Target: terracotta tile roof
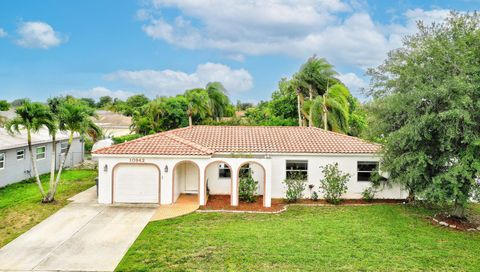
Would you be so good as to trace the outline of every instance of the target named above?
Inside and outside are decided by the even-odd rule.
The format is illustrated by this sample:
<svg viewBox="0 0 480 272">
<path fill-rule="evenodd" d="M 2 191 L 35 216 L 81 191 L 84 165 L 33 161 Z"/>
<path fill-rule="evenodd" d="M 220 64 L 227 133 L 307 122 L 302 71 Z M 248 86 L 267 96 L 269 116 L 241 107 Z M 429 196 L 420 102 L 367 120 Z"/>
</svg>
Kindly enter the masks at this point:
<svg viewBox="0 0 480 272">
<path fill-rule="evenodd" d="M 210 155 L 216 153 L 359 153 L 371 154 L 379 151 L 380 145 L 367 142 L 358 138 L 323 130 L 318 128 L 302 127 L 275 127 L 253 126 L 194 126 L 160 133 L 148 136 L 128 142 L 97 150 L 93 154 L 133 154 L 156 155 Z"/>
</svg>

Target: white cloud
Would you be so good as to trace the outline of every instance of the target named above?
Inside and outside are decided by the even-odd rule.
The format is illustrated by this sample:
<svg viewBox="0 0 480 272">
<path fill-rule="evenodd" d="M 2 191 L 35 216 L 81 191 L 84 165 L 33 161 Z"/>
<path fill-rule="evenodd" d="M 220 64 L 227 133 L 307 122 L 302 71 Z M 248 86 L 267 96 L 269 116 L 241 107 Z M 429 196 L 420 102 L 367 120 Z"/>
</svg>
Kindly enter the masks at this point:
<svg viewBox="0 0 480 272">
<path fill-rule="evenodd" d="M 169 95 L 181 93 L 188 89 L 200 87 L 204 87 L 207 83 L 217 81 L 222 83 L 229 92 L 240 92 L 250 90 L 253 86 L 253 78 L 247 70 L 243 69 L 233 69 L 226 65 L 213 63 L 206 63 L 198 65 L 195 72 L 189 74 L 181 71 L 165 70 L 149 70 L 127 71 L 123 70 L 108 74 L 104 77 L 109 80 L 120 80 L 134 86 L 141 87 L 152 95 Z"/>
<path fill-rule="evenodd" d="M 2 28 L 0 28 L 0 38 L 7 36 L 7 32 Z"/>
<path fill-rule="evenodd" d="M 38 48 L 47 49 L 51 47 L 57 46 L 66 40 L 61 37 L 60 33 L 54 31 L 54 29 L 48 24 L 44 22 L 36 21 L 37 22 L 31 21 L 29 22 L 22 22 L 19 26 L 17 30 L 19 37 L 17 44 L 23 47 L 30 48 Z"/>
<path fill-rule="evenodd" d="M 341 74 L 337 76 L 339 80 L 343 82 L 349 89 L 351 92 L 358 96 L 363 87 L 364 88 L 365 88 L 369 85 L 366 81 L 355 74 L 356 73 L 349 73 Z"/>
<path fill-rule="evenodd" d="M 401 35 L 412 34 L 416 28 L 415 20 L 421 19 L 428 23 L 441 20 L 449 13 L 445 10 L 436 10 L 426 11 L 419 9 L 406 11 L 400 19 L 404 22 L 383 25 L 373 21 L 370 15 L 362 10 L 358 5 L 348 4 L 340 0 L 327 0 L 319 1 L 309 0 L 245 1 L 225 0 L 212 3 L 208 0 L 151 0 L 151 7 L 141 9 L 139 18 L 144 18 L 143 31 L 151 38 L 164 41 L 177 46 L 190 49 L 198 49 L 207 48 L 225 51 L 227 56 L 279 54 L 303 58 L 315 54 L 325 57 L 335 65 L 352 65 L 362 68 L 378 65 L 386 56 L 388 51 L 401 45 Z M 180 15 L 172 19 L 161 17 L 162 9 L 177 8 Z"/>
<path fill-rule="evenodd" d="M 109 96 L 113 98 L 119 98 L 123 100 L 124 100 L 133 95 L 135 95 L 135 93 L 127 91 L 119 90 L 111 90 L 107 88 L 103 87 L 94 87 L 94 88 L 84 91 L 86 90 L 70 90 L 63 92 L 66 94 L 72 95 L 76 97 L 83 98 L 83 97 L 97 99 L 103 96 Z"/>
</svg>

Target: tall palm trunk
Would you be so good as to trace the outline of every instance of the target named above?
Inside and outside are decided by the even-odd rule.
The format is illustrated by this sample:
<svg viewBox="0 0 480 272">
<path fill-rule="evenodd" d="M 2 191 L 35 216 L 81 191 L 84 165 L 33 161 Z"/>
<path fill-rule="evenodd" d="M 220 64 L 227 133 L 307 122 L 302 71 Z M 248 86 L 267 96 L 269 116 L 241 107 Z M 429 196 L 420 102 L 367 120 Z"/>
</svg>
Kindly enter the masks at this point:
<svg viewBox="0 0 480 272">
<path fill-rule="evenodd" d="M 302 126 L 302 120 L 301 107 L 301 103 L 300 92 L 297 88 L 297 106 L 298 122 L 299 126 Z"/>
<path fill-rule="evenodd" d="M 327 86 L 326 91 L 323 95 L 323 116 L 324 130 L 328 130 L 328 109 L 326 103 L 326 99 L 328 92 L 329 86 L 327 81 Z"/>
<path fill-rule="evenodd" d="M 189 121 L 189 126 L 193 126 L 192 115 L 190 114 L 188 115 Z"/>
<path fill-rule="evenodd" d="M 313 127 L 313 121 L 312 123 L 313 117 L 313 112 L 312 108 L 314 107 L 310 107 L 309 114 L 309 127 Z M 313 90 L 311 86 L 309 86 L 309 97 L 310 101 L 313 101 Z"/>
<path fill-rule="evenodd" d="M 34 155 L 32 145 L 31 133 L 30 129 L 27 129 L 27 139 L 28 147 L 30 155 L 31 162 L 33 170 L 37 185 L 38 185 L 43 200 L 44 200 L 46 195 L 40 180 L 37 168 L 36 159 L 34 159 Z"/>
<path fill-rule="evenodd" d="M 49 202 L 53 200 L 53 196 L 52 192 L 54 187 L 55 177 L 55 173 L 56 151 L 57 147 L 56 142 L 56 135 L 52 135 L 52 153 L 50 171 L 50 176 L 49 189 L 49 193 L 47 194 L 46 201 Z"/>
<path fill-rule="evenodd" d="M 58 184 L 60 180 L 61 174 L 68 156 L 71 145 L 73 141 L 74 132 L 71 132 L 70 135 L 68 142 L 67 149 L 65 153 L 63 158 L 62 158 L 54 185 L 53 189 L 51 192 L 51 196 L 49 200 L 50 202 L 54 200 L 54 198 Z"/>
</svg>

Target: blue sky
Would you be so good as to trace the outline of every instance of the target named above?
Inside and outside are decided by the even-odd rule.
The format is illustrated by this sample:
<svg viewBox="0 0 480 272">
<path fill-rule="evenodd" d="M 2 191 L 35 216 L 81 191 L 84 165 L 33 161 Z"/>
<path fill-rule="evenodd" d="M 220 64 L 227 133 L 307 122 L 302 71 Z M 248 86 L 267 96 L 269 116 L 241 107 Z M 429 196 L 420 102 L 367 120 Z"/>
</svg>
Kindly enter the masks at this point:
<svg viewBox="0 0 480 272">
<path fill-rule="evenodd" d="M 440 21 L 448 14 L 448 10 L 472 11 L 480 7 L 480 0 L 448 1 L 343 1 L 339 0 L 265 1 L 254 2 L 225 0 L 212 4 L 205 0 L 197 0 L 67 1 L 0 1 L 0 99 L 12 100 L 23 96 L 40 101 L 56 95 L 68 94 L 97 98 L 103 94 L 124 98 L 135 93 L 144 93 L 150 97 L 178 94 L 189 88 L 200 87 L 211 81 L 220 81 L 226 86 L 233 100 L 256 101 L 268 99 L 280 78 L 291 76 L 312 53 L 324 57 L 336 66 L 340 79 L 359 97 L 359 89 L 368 85 L 368 78 L 364 76 L 365 69 L 380 64 L 388 51 L 401 45 L 401 37 L 415 32 L 415 21 L 420 19 L 427 22 Z"/>
</svg>

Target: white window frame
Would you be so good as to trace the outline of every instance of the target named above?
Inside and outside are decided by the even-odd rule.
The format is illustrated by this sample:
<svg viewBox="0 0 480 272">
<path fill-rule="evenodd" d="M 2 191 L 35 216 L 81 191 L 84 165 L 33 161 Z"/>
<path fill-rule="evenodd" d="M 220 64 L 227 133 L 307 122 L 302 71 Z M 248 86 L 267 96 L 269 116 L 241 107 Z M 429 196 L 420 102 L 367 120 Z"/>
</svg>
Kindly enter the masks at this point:
<svg viewBox="0 0 480 272">
<path fill-rule="evenodd" d="M 371 180 L 360 180 L 359 177 L 358 173 L 370 173 L 370 177 L 373 173 L 378 172 L 379 164 L 379 162 L 377 161 L 357 161 L 357 182 L 371 182 Z M 374 170 L 370 171 L 364 171 L 366 170 L 360 171 L 358 168 L 359 164 L 362 164 L 360 163 L 369 164 L 376 164 L 376 168 Z"/>
<path fill-rule="evenodd" d="M 17 150 L 16 151 L 16 156 L 17 160 L 24 160 L 25 158 L 25 149 L 19 149 Z M 19 152 L 23 152 L 21 154 L 21 157 L 19 157 Z"/>
<path fill-rule="evenodd" d="M 308 180 L 308 171 L 309 161 L 307 160 L 286 160 L 285 163 L 285 176 L 288 177 L 288 173 L 290 172 L 291 173 L 296 172 L 305 174 L 305 179 L 303 180 Z M 288 164 L 291 163 L 306 163 L 306 169 L 304 170 L 292 169 L 288 169 Z"/>
<path fill-rule="evenodd" d="M 37 161 L 40 160 L 42 160 L 46 158 L 46 146 L 38 146 L 40 147 L 36 147 L 35 152 L 35 157 Z M 40 148 L 44 148 L 43 157 L 44 158 L 38 158 L 39 152 L 38 154 L 38 149 L 42 149 Z"/>
<path fill-rule="evenodd" d="M 65 155 L 67 151 L 68 146 L 68 142 L 61 142 L 60 145 L 60 153 L 61 155 Z M 65 147 L 61 146 L 65 144 Z"/>
<path fill-rule="evenodd" d="M 5 169 L 6 159 L 6 153 L 2 152 L 1 151 L 0 155 L 2 155 L 2 159 L 0 161 L 1 164 L 0 169 L 1 170 Z"/>
</svg>

